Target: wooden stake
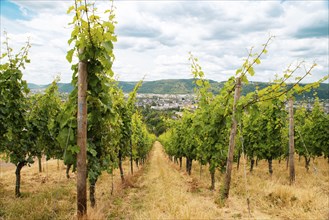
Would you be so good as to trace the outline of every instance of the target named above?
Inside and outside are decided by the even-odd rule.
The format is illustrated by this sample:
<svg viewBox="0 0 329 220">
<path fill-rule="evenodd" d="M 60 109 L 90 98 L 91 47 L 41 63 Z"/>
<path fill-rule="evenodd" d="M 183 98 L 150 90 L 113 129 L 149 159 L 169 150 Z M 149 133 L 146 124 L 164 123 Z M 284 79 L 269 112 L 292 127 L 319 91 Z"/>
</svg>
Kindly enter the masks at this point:
<svg viewBox="0 0 329 220">
<path fill-rule="evenodd" d="M 293 108 L 293 98 L 290 98 L 289 103 L 289 166 L 290 180 L 290 184 L 293 184 L 295 181 L 295 175 L 294 156 L 294 127 Z"/>
<path fill-rule="evenodd" d="M 132 142 L 130 139 L 130 147 L 131 145 L 130 152 L 131 150 L 130 155 L 130 161 L 131 175 L 133 175 L 133 149 Z"/>
<path fill-rule="evenodd" d="M 78 219 L 82 218 L 87 212 L 87 192 L 86 188 L 87 182 L 86 183 L 87 172 L 86 161 L 87 153 L 86 148 L 87 150 L 87 105 L 86 101 L 87 91 L 87 63 L 83 61 L 79 61 L 78 78 L 78 110 L 77 121 L 78 125 L 77 132 L 77 145 L 81 148 L 77 156 L 77 213 Z"/>
<path fill-rule="evenodd" d="M 232 125 L 230 133 L 229 146 L 227 162 L 226 169 L 224 185 L 221 194 L 221 199 L 224 200 L 228 198 L 229 194 L 230 187 L 231 175 L 233 160 L 235 144 L 235 139 L 237 128 L 237 124 L 236 109 L 237 103 L 240 97 L 241 89 L 241 78 L 239 77 L 237 78 L 236 79 L 236 84 L 234 96 L 233 112 L 232 119 Z"/>
</svg>

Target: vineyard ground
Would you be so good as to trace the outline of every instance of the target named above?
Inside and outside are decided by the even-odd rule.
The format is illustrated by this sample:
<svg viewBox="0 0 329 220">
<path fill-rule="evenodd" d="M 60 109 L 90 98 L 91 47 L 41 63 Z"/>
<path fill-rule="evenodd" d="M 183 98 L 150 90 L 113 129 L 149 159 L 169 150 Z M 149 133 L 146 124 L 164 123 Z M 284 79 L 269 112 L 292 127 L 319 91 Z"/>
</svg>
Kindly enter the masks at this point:
<svg viewBox="0 0 329 220">
<path fill-rule="evenodd" d="M 245 185 L 243 160 L 239 170 L 234 169 L 232 179 L 232 187 L 230 193 L 230 198 L 223 208 L 215 203 L 220 185 L 223 179 L 223 174 L 216 173 L 216 190 L 212 192 L 208 189 L 210 185 L 210 176 L 207 168 L 203 166 L 200 173 L 200 166 L 194 162 L 191 176 L 189 176 L 175 164 L 166 157 L 160 143 L 156 141 L 147 164 L 140 168 L 134 167 L 135 171 L 134 175 L 126 174 L 126 181 L 122 183 L 117 169 L 113 176 L 106 173 L 102 175 L 97 184 L 96 193 L 97 207 L 93 209 L 88 207 L 89 219 L 98 219 L 207 219 L 211 218 L 228 219 L 329 219 L 329 164 L 322 158 L 316 159 L 308 173 L 304 167 L 304 161 L 299 161 L 296 157 L 296 182 L 295 186 L 289 186 L 288 173 L 284 160 L 280 164 L 276 160 L 273 165 L 274 172 L 271 178 L 268 173 L 266 161 L 261 161 L 251 175 L 247 170 L 247 183 Z M 22 168 L 22 181 L 21 186 L 22 198 L 14 198 L 15 166 L 1 162 L 0 166 L 0 219 L 75 219 L 76 187 L 75 183 L 76 179 L 75 174 L 71 174 L 71 179 L 66 179 L 65 168 L 61 161 L 51 160 L 43 163 L 44 172 L 38 173 L 38 163 Z M 246 201 L 249 194 L 250 199 L 251 217 L 249 217 Z M 129 164 L 127 160 L 124 164 L 125 171 L 129 172 Z M 113 192 L 111 196 L 112 186 L 113 180 Z"/>
</svg>

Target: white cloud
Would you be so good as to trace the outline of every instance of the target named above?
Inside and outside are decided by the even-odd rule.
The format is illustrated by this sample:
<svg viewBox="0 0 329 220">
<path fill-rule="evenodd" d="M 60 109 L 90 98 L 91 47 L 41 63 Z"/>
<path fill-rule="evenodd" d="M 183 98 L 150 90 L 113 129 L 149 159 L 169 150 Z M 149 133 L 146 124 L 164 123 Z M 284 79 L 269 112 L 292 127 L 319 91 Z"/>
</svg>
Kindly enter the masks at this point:
<svg viewBox="0 0 329 220">
<path fill-rule="evenodd" d="M 19 0 L 11 0 L 11 2 L 12 2 L 19 6 L 20 10 L 24 13 L 30 12 L 31 13 L 35 13 L 37 14 L 43 12 L 53 14 L 61 14 L 65 13 L 68 7 L 73 4 L 73 2 L 67 1 L 54 1 L 34 0 L 23 0 L 25 1 Z"/>
<path fill-rule="evenodd" d="M 69 48 L 67 42 L 70 35 L 70 31 L 68 24 L 71 19 L 70 16 L 66 15 L 66 10 L 60 14 L 55 14 L 60 10 L 57 8 L 63 8 L 64 1 L 57 4 L 49 4 L 52 2 L 44 2 L 40 4 L 34 1 L 18 1 L 14 2 L 20 6 L 21 10 L 25 9 L 34 12 L 32 17 L 27 20 L 19 20 L 13 21 L 1 16 L 2 27 L 8 32 L 8 36 L 10 39 L 10 45 L 17 51 L 18 47 L 23 46 L 29 37 L 32 46 L 29 52 L 30 64 L 26 65 L 23 78 L 30 82 L 41 84 L 50 83 L 56 75 L 60 74 L 62 78 L 62 81 L 68 82 L 71 80 L 70 65 L 66 60 L 66 52 Z M 54 9 L 51 14 L 50 5 Z"/>
<path fill-rule="evenodd" d="M 188 52 L 191 51 L 195 56 L 200 58 L 200 62 L 207 77 L 214 80 L 223 81 L 233 74 L 242 63 L 247 54 L 247 50 L 252 46 L 259 48 L 267 39 L 270 33 L 277 36 L 268 48 L 269 54 L 263 57 L 261 65 L 256 67 L 256 75 L 252 80 L 266 81 L 273 79 L 275 73 L 281 74 L 286 67 L 297 60 L 316 61 L 318 65 L 312 77 L 306 79 L 305 82 L 315 81 L 328 73 L 328 36 L 326 27 L 328 18 L 328 8 L 325 1 L 310 2 L 286 1 L 282 3 L 278 1 L 231 1 L 194 1 L 190 2 L 180 1 L 115 1 L 117 23 L 116 32 L 119 40 L 115 45 L 115 53 L 116 59 L 113 67 L 117 77 L 121 80 L 140 80 L 146 74 L 146 80 L 152 80 L 168 78 L 191 78 L 190 67 L 188 60 Z M 13 0 L 19 7 L 22 12 L 27 13 L 29 20 L 10 20 L 1 14 L 1 32 L 5 29 L 9 32 L 14 48 L 23 44 L 29 35 L 33 46 L 30 52 L 31 62 L 24 73 L 24 78 L 30 82 L 41 83 L 50 83 L 54 75 L 61 73 L 62 81 L 67 82 L 71 81 L 71 74 L 70 65 L 65 59 L 71 28 L 67 24 L 71 21 L 72 15 L 66 15 L 66 11 L 71 3 L 66 1 L 25 1 Z M 96 5 L 102 11 L 109 8 L 111 3 L 106 1 L 96 1 Z"/>
</svg>

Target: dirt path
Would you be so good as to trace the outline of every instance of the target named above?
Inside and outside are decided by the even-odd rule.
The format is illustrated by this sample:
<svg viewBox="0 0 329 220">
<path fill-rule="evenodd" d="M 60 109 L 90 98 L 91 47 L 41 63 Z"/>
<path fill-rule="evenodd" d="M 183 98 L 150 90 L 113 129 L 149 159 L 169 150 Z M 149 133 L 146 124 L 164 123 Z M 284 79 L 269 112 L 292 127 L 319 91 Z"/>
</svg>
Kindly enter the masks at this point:
<svg viewBox="0 0 329 220">
<path fill-rule="evenodd" d="M 139 202 L 139 205 L 133 207 L 133 219 L 189 219 L 191 218 L 196 219 L 212 219 L 221 217 L 221 211 L 217 206 L 212 199 L 207 198 L 191 192 L 189 192 L 189 187 L 183 175 L 171 166 L 166 159 L 161 144 L 156 142 L 146 171 L 141 178 L 140 187 L 133 192 L 132 198 L 135 202 Z"/>
</svg>

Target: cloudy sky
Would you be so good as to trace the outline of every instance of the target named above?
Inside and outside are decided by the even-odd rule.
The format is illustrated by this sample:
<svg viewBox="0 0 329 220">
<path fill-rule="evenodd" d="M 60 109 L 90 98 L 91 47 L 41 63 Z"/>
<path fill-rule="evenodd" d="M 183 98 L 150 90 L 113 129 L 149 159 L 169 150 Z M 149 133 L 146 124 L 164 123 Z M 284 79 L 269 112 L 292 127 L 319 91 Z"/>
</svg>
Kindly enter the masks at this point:
<svg viewBox="0 0 329 220">
<path fill-rule="evenodd" d="M 328 35 L 329 29 L 329 1 L 175 1 L 115 1 L 117 26 L 116 31 L 119 40 L 115 45 L 115 52 L 116 60 L 113 68 L 119 80 L 130 81 L 141 80 L 145 74 L 147 80 L 192 78 L 188 58 L 190 50 L 199 59 L 207 78 L 222 82 L 234 74 L 236 69 L 241 66 L 249 48 L 254 45 L 256 50 L 266 41 L 270 34 L 276 36 L 268 48 L 269 53 L 263 57 L 261 65 L 257 66 L 254 81 L 269 81 L 274 79 L 275 74 L 282 75 L 283 70 L 289 65 L 304 60 L 310 64 L 315 61 L 318 65 L 311 76 L 306 78 L 303 82 L 313 82 L 328 74 L 329 65 L 328 61 L 329 45 Z M 72 73 L 70 69 L 70 64 L 65 59 L 66 51 L 70 48 L 67 43 L 72 29 L 68 24 L 71 20 L 73 15 L 67 15 L 66 11 L 73 1 L 19 0 L 1 0 L 1 42 L 3 42 L 3 31 L 8 32 L 10 43 L 14 49 L 19 49 L 29 36 L 32 44 L 30 55 L 31 61 L 24 72 L 24 77 L 28 82 L 40 84 L 50 83 L 59 73 L 63 82 L 70 82 Z M 95 6 L 102 9 L 110 9 L 111 2 L 98 0 Z M 302 69 L 299 74 L 303 73 Z"/>
</svg>

